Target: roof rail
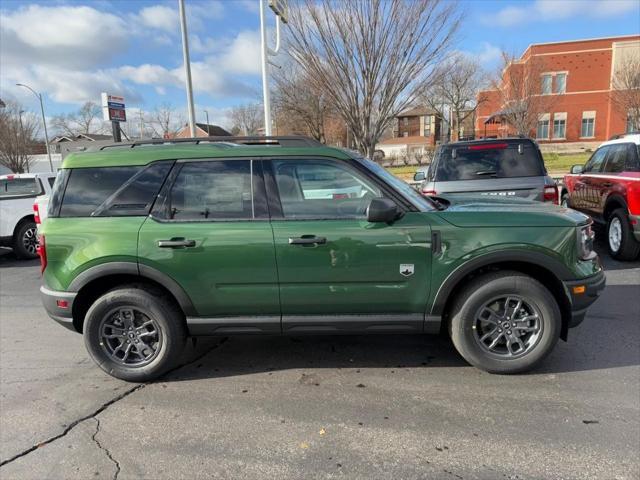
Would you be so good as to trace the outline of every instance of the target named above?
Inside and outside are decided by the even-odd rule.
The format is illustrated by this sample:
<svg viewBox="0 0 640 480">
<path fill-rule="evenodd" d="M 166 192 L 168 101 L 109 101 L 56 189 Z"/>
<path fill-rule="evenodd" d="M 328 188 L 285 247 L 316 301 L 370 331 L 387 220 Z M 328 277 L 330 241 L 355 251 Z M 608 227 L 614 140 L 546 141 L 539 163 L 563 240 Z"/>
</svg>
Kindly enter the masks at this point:
<svg viewBox="0 0 640 480">
<path fill-rule="evenodd" d="M 285 147 L 312 147 L 325 146 L 320 142 L 311 138 L 303 136 L 295 136 L 218 136 L 186 138 L 155 139 L 115 143 L 99 147 L 99 151 L 110 148 L 134 148 L 139 146 L 150 145 L 198 144 L 205 143 L 226 143 L 246 145 L 269 145 Z"/>
<path fill-rule="evenodd" d="M 614 135 L 608 139 L 610 140 L 614 140 L 618 139 L 623 138 L 629 135 L 636 135 L 640 134 L 640 131 L 632 131 L 630 132 L 622 133 Z"/>
</svg>

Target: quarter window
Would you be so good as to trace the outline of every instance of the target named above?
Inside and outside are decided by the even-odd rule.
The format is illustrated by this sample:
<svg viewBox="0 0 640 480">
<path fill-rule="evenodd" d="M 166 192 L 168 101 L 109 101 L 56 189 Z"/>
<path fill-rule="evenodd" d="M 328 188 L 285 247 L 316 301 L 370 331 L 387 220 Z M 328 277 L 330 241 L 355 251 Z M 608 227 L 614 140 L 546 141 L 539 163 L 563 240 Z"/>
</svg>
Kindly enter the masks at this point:
<svg viewBox="0 0 640 480">
<path fill-rule="evenodd" d="M 175 220 L 253 219 L 255 211 L 253 200 L 252 189 L 251 161 L 247 160 L 222 160 L 215 161 L 184 163 L 170 191 L 168 209 L 168 218 Z"/>
<path fill-rule="evenodd" d="M 284 217 L 292 219 L 307 218 L 364 218 L 366 209 L 371 199 L 382 196 L 381 191 L 368 179 L 345 165 L 334 162 L 309 160 L 278 160 L 273 162 L 274 174 Z"/>
</svg>

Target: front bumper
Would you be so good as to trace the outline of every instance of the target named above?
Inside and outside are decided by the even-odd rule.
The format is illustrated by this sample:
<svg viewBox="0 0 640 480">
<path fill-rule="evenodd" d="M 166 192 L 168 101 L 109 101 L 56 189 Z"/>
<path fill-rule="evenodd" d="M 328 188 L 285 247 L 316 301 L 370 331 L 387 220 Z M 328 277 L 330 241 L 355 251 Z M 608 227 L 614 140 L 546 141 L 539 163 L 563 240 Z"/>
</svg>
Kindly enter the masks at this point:
<svg viewBox="0 0 640 480">
<path fill-rule="evenodd" d="M 40 291 L 40 295 L 42 303 L 48 315 L 59 324 L 77 333 L 77 331 L 73 324 L 73 319 L 72 315 L 73 307 L 73 303 L 77 294 L 76 292 L 68 292 L 51 290 L 42 285 Z"/>
<path fill-rule="evenodd" d="M 571 328 L 578 326 L 584 320 L 588 307 L 592 305 L 597 299 L 606 286 L 606 279 L 604 271 L 600 271 L 599 273 L 581 280 L 565 281 L 564 285 L 571 303 L 571 316 L 568 327 Z M 584 287 L 584 291 L 578 293 L 583 289 L 580 287 Z"/>
</svg>

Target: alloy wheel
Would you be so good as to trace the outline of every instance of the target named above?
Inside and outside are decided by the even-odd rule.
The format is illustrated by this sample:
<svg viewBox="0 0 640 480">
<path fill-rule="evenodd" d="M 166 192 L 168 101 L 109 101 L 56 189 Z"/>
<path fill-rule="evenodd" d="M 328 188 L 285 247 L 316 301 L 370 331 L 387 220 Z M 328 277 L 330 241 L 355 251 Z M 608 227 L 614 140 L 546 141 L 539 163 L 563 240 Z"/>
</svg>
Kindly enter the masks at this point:
<svg viewBox="0 0 640 480">
<path fill-rule="evenodd" d="M 22 242 L 24 248 L 28 253 L 32 255 L 36 255 L 37 251 L 38 242 L 37 233 L 37 227 L 34 226 L 29 228 L 25 231 L 23 235 Z"/>
<path fill-rule="evenodd" d="M 541 338 L 542 330 L 542 320 L 540 312 L 533 304 L 522 297 L 515 295 L 494 298 L 484 304 L 476 313 L 473 327 L 475 340 L 485 352 L 503 359 L 509 359 L 521 357 L 533 349 Z"/>
<path fill-rule="evenodd" d="M 100 325 L 100 343 L 103 349 L 114 362 L 129 367 L 141 367 L 149 364 L 156 358 L 161 349 L 163 337 L 162 332 L 157 323 L 145 313 L 133 307 L 120 307 L 111 312 L 104 317 Z"/>
<path fill-rule="evenodd" d="M 615 215 L 611 220 L 609 225 L 608 234 L 608 239 L 610 248 L 612 252 L 618 252 L 621 246 L 622 240 L 622 225 L 620 219 Z"/>
</svg>

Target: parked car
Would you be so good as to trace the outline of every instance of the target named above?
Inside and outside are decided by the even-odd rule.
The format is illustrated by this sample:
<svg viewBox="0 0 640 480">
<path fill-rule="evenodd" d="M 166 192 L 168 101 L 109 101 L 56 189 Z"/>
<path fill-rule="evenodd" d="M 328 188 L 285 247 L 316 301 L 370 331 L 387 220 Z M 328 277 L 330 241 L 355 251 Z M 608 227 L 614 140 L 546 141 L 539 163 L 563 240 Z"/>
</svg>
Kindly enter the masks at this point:
<svg viewBox="0 0 640 480">
<path fill-rule="evenodd" d="M 106 373 L 131 382 L 155 378 L 176 363 L 187 336 L 230 334 L 449 333 L 458 351 L 470 364 L 493 373 L 515 373 L 531 369 L 550 353 L 558 338 L 567 339 L 569 328 L 578 326 L 604 286 L 605 278 L 593 246 L 590 219 L 581 213 L 549 204 L 498 197 L 441 196 L 436 201 L 422 195 L 373 161 L 299 137 L 268 137 L 268 145 L 242 145 L 243 138 L 225 138 L 239 146 L 183 140 L 160 146 L 140 142 L 88 153 L 73 153 L 65 159 L 50 199 L 49 217 L 42 227 L 40 250 L 43 275 L 42 300 L 47 313 L 62 325 L 82 334 L 90 356 Z M 345 188 L 359 194 L 344 195 Z"/>
<path fill-rule="evenodd" d="M 622 260 L 634 260 L 640 253 L 640 133 L 621 135 L 604 143 L 595 151 L 585 165 L 574 165 L 569 174 L 564 177 L 562 192 L 562 204 L 588 214 L 597 222 L 606 227 L 606 243 L 611 257 Z"/>
<path fill-rule="evenodd" d="M 522 198 L 558 204 L 558 189 L 556 183 L 547 173 L 540 150 L 534 141 L 524 138 L 505 138 L 499 139 L 454 142 L 440 146 L 420 188 L 424 195 L 465 195 L 471 193 L 478 195 L 511 198 Z"/>
<path fill-rule="evenodd" d="M 37 236 L 37 228 L 34 213 L 34 201 L 37 196 L 50 193 L 55 177 L 55 173 L 40 173 L 28 174 L 10 174 L 0 176 L 0 246 L 11 247 L 16 257 L 24 259 L 36 258 Z"/>
</svg>

